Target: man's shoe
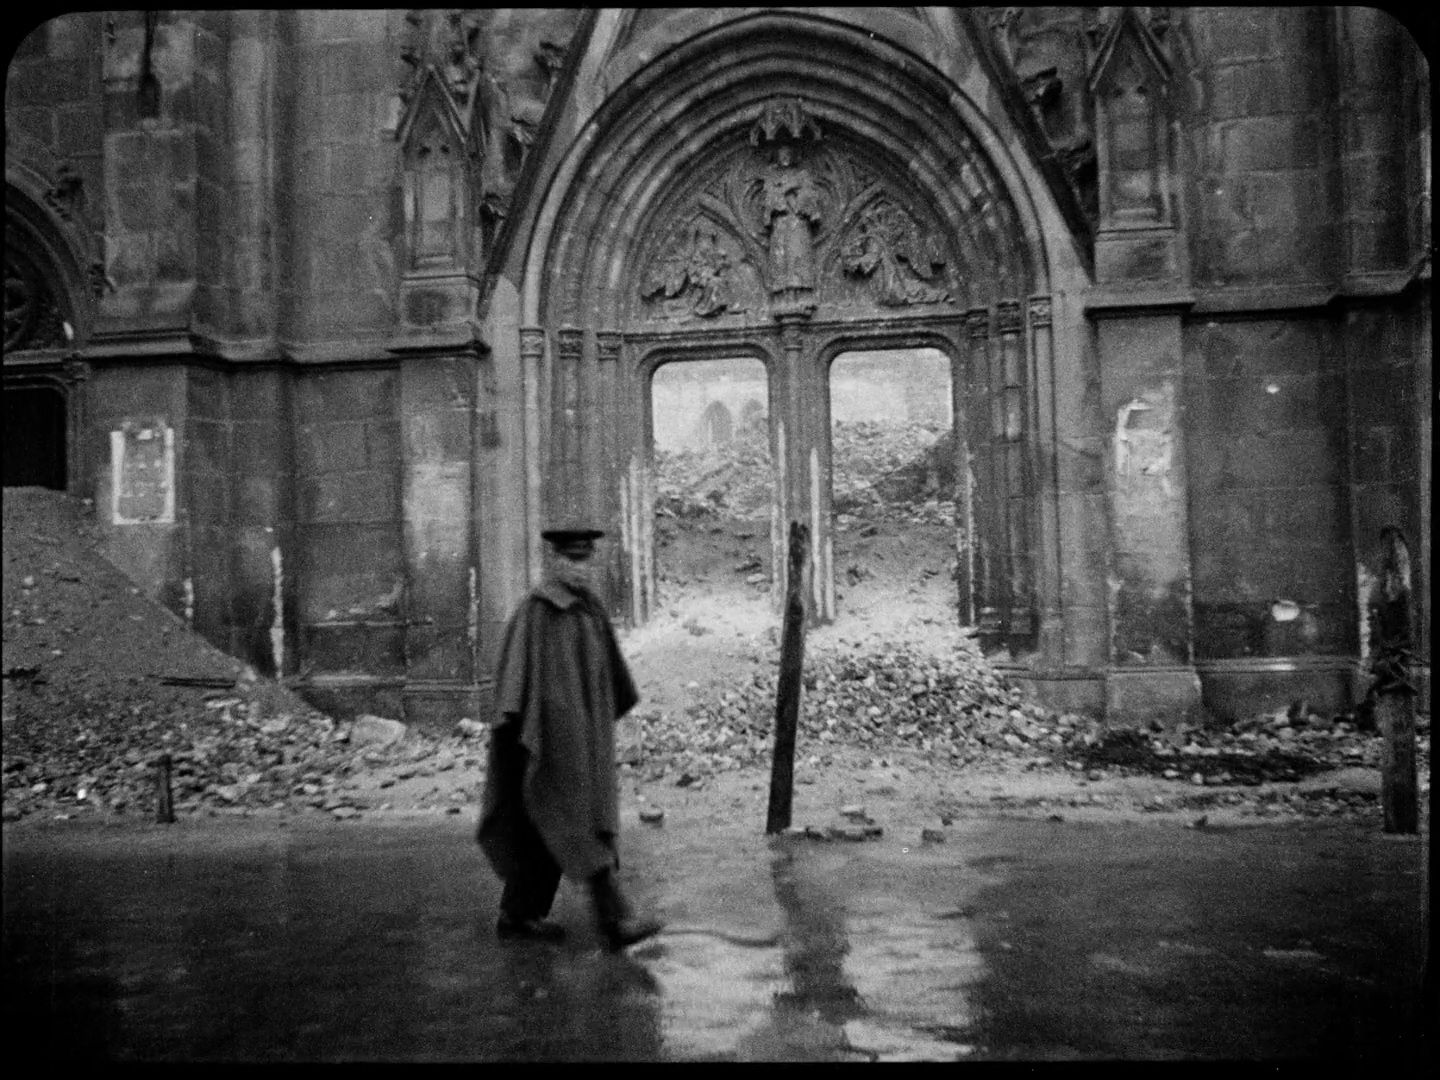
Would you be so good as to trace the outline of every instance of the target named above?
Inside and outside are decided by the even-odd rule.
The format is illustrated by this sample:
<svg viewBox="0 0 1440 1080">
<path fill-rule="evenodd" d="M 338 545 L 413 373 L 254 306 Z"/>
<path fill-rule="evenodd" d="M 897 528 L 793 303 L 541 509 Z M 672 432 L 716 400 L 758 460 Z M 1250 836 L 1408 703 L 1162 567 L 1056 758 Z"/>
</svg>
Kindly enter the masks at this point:
<svg viewBox="0 0 1440 1080">
<path fill-rule="evenodd" d="M 659 919 L 627 917 L 605 926 L 603 932 L 612 951 L 617 951 L 654 936 L 663 929 L 664 924 Z"/>
<path fill-rule="evenodd" d="M 496 928 L 497 936 L 502 939 L 518 939 L 544 941 L 561 941 L 566 935 L 563 927 L 547 919 L 515 919 L 502 915 L 497 922 Z"/>
</svg>

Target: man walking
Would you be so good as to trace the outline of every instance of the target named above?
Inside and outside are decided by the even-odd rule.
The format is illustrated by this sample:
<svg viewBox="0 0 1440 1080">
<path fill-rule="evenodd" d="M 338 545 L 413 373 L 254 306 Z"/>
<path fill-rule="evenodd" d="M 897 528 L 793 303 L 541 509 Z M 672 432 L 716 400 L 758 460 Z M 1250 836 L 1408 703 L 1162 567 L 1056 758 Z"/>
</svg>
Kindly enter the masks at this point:
<svg viewBox="0 0 1440 1080">
<path fill-rule="evenodd" d="M 561 939 L 564 929 L 547 918 L 562 875 L 589 886 L 599 931 L 613 951 L 659 933 L 659 921 L 634 917 L 616 882 L 618 818 L 614 725 L 639 699 L 606 610 L 592 589 L 592 558 L 601 530 L 575 526 L 549 529 L 541 534 L 551 547 L 545 578 L 523 601 L 508 624 L 496 676 L 496 717 L 489 750 L 484 805 L 476 839 L 504 884 L 497 932 L 502 938 Z"/>
</svg>

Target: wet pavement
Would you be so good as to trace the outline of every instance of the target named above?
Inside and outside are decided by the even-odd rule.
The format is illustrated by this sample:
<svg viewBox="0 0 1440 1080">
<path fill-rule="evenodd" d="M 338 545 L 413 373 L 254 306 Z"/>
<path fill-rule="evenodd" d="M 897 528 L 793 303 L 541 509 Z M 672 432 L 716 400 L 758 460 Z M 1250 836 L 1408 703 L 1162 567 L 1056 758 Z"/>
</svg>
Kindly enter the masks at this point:
<svg viewBox="0 0 1440 1080">
<path fill-rule="evenodd" d="M 958 823 L 944 844 L 907 844 L 899 834 L 864 843 L 766 838 L 739 826 L 630 828 L 621 873 L 634 899 L 666 918 L 667 932 L 618 956 L 600 950 L 580 891 L 563 885 L 554 915 L 571 933 L 561 946 L 494 940 L 497 885 L 472 843 L 467 817 L 394 817 L 347 823 L 268 819 L 186 819 L 172 826 L 73 822 L 6 828 L 4 848 L 5 1023 L 37 1057 L 128 1061 L 985 1060 L 1288 1060 L 1418 1063 L 1422 865 L 1429 839 L 1390 838 L 1356 823 L 1185 829 L 1180 824 L 1082 823 L 993 817 Z"/>
</svg>

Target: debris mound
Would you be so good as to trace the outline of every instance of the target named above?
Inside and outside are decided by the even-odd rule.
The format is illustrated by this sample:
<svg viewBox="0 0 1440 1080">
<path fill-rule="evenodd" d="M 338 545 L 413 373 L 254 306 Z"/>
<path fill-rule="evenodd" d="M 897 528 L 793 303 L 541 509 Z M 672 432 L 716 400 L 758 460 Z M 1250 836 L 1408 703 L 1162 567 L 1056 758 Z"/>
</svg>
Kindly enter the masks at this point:
<svg viewBox="0 0 1440 1080">
<path fill-rule="evenodd" d="M 156 762 L 163 753 L 171 756 L 176 809 L 276 801 L 322 786 L 325 774 L 337 766 L 334 721 L 193 633 L 182 618 L 149 599 L 95 549 L 96 532 L 85 504 L 63 493 L 39 488 L 6 488 L 3 521 L 3 783 L 5 819 L 12 820 L 38 810 L 98 808 L 151 812 L 155 806 Z"/>
</svg>

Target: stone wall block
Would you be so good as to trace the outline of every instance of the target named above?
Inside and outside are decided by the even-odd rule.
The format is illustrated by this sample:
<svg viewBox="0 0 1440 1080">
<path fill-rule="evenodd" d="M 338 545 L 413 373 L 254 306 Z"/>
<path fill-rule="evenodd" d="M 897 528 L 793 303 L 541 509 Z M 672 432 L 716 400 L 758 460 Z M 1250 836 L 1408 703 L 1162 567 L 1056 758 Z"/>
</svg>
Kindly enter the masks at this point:
<svg viewBox="0 0 1440 1080">
<path fill-rule="evenodd" d="M 369 469 L 372 465 L 367 444 L 366 425 L 362 420 L 339 423 L 309 424 L 301 427 L 297 441 L 298 456 L 297 465 L 301 474 L 315 474 L 339 472 L 346 473 Z"/>
<path fill-rule="evenodd" d="M 292 467 L 285 445 L 284 433 L 278 423 L 270 420 L 247 422 L 238 420 L 233 424 L 232 439 L 232 468 L 240 475 L 250 477 L 267 477 L 290 471 Z"/>
<path fill-rule="evenodd" d="M 302 477 L 299 482 L 299 517 L 301 521 L 319 523 L 354 523 L 394 521 L 398 515 L 399 501 L 399 479 L 392 471 L 336 472 Z"/>
<path fill-rule="evenodd" d="M 193 410 L 187 423 L 182 446 L 186 470 L 194 469 L 210 475 L 228 474 L 231 463 L 230 429 L 227 422 L 203 419 L 195 415 Z"/>
<path fill-rule="evenodd" d="M 405 630 L 399 626 L 353 625 L 319 625 L 301 626 L 301 651 L 306 667 L 315 673 L 334 674 L 344 673 L 368 676 L 401 676 L 405 669 L 404 646 Z"/>
<path fill-rule="evenodd" d="M 327 422 L 389 416 L 393 414 L 398 375 L 394 368 L 332 371 L 309 374 L 296 381 L 297 411 L 301 416 L 322 418 Z"/>
<path fill-rule="evenodd" d="M 63 157 L 97 153 L 102 149 L 104 138 L 104 118 L 103 107 L 92 101 L 87 101 L 79 104 L 57 108 L 54 113 L 56 134 L 55 145 L 56 153 Z M 89 188 L 87 193 L 92 197 L 101 189 Z"/>
<path fill-rule="evenodd" d="M 384 42 L 388 33 L 388 11 L 381 9 L 356 9 L 352 10 L 323 10 L 302 12 L 302 33 L 306 39 L 329 43 L 356 42 Z"/>
<path fill-rule="evenodd" d="M 322 96 L 331 97 L 350 94 L 362 94 L 388 88 L 393 61 L 383 40 L 375 41 L 358 40 L 331 44 L 319 52 L 316 88 Z"/>
<path fill-rule="evenodd" d="M 1103 603 L 1095 606 L 1071 606 L 1067 604 L 1065 610 L 1063 636 L 1064 659 L 1067 666 L 1098 668 L 1103 668 L 1109 660 L 1108 616 Z"/>
<path fill-rule="evenodd" d="M 1209 47 L 1204 52 L 1218 62 L 1229 61 L 1262 60 L 1271 55 L 1275 46 L 1275 16 L 1273 8 L 1226 8 L 1205 12 L 1205 18 L 1197 23 Z"/>
<path fill-rule="evenodd" d="M 305 525 L 301 538 L 304 548 L 300 569 L 302 585 L 299 616 L 305 624 L 362 619 L 394 620 L 403 616 L 404 574 L 396 523 L 344 523 L 314 523 Z"/>
<path fill-rule="evenodd" d="M 408 677 L 412 679 L 437 680 L 468 680 L 471 676 L 470 650 L 467 627 L 463 624 L 448 626 L 412 626 L 408 628 L 406 638 L 406 664 Z"/>
<path fill-rule="evenodd" d="M 343 340 L 357 333 L 376 334 L 393 329 L 396 314 L 393 294 L 385 290 L 370 288 L 362 291 L 302 293 L 297 296 L 295 313 L 290 321 L 296 338 L 300 340 Z M 324 276 L 324 269 L 331 261 L 316 263 L 320 278 Z"/>
<path fill-rule="evenodd" d="M 1322 163 L 1323 131 L 1317 118 L 1308 116 L 1265 116 L 1233 121 L 1222 126 L 1222 159 L 1225 170 L 1231 174 L 1316 167 Z"/>
<path fill-rule="evenodd" d="M 1071 607 L 1103 607 L 1106 599 L 1106 560 L 1107 528 L 1105 498 L 1103 494 L 1072 495 L 1063 493 L 1059 498 L 1058 523 L 1061 537 L 1060 552 L 1061 598 L 1068 618 Z"/>
<path fill-rule="evenodd" d="M 1353 422 L 1359 428 L 1374 426 L 1386 427 L 1397 423 L 1408 410 L 1414 391 L 1413 369 L 1408 367 L 1367 365 L 1353 370 L 1350 382 Z"/>
<path fill-rule="evenodd" d="M 1064 494 L 1102 494 L 1104 490 L 1105 459 L 1108 448 L 1107 440 L 1099 437 L 1066 438 L 1057 445 L 1056 473 L 1058 490 Z"/>
<path fill-rule="evenodd" d="M 319 138 L 328 143 L 374 143 L 383 125 L 382 96 L 377 92 L 339 94 L 325 97 L 317 115 Z"/>
<path fill-rule="evenodd" d="M 265 524 L 282 520 L 287 516 L 289 509 L 286 499 L 289 478 L 261 473 L 237 476 L 234 481 L 233 517 L 236 525 L 261 526 Z"/>
</svg>

